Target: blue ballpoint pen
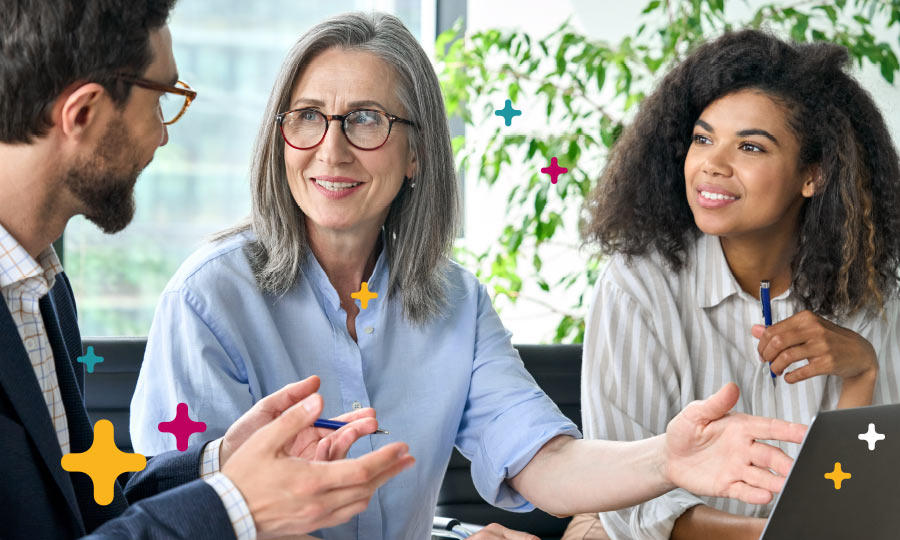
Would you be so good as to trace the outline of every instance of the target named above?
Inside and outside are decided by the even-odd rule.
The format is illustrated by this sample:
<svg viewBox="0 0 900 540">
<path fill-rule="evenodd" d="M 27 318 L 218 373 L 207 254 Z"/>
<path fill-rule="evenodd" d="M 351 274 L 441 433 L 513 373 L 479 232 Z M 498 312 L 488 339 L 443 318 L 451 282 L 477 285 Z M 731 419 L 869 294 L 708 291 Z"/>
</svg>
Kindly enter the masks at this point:
<svg viewBox="0 0 900 540">
<path fill-rule="evenodd" d="M 765 326 L 768 327 L 772 325 L 771 307 L 770 298 L 770 281 L 766 280 L 762 280 L 760 287 L 760 298 Z M 771 363 L 770 365 L 770 373 L 774 384 L 774 379 L 776 379 L 776 374 L 771 371 Z"/>
<path fill-rule="evenodd" d="M 348 424 L 346 422 L 336 421 L 332 420 L 322 419 L 318 419 L 313 423 L 314 427 L 336 430 Z M 389 432 L 385 430 L 379 428 L 373 433 L 385 434 L 389 434 Z"/>
</svg>

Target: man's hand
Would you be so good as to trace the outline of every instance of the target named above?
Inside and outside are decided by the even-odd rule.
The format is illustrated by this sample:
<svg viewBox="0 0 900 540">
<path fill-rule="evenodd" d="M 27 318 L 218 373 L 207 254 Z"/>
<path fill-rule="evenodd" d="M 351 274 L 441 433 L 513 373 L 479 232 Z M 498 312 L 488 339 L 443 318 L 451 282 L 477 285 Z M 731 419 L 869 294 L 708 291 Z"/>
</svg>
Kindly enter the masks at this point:
<svg viewBox="0 0 900 540">
<path fill-rule="evenodd" d="M 469 537 L 472 540 L 541 540 L 533 535 L 508 529 L 496 523 L 492 523 Z"/>
<path fill-rule="evenodd" d="M 366 408 L 342 415 L 333 419 L 350 423 L 338 430 L 331 430 L 309 427 L 299 431 L 295 440 L 289 442 L 286 450 L 291 455 L 307 459 L 326 460 L 340 459 L 344 458 L 351 445 L 361 437 L 373 433 L 378 427 L 374 409 Z M 259 429 L 278 417 L 290 407 L 318 390 L 321 381 L 315 375 L 301 381 L 287 385 L 276 392 L 262 399 L 231 425 L 224 435 L 220 449 L 220 468 L 224 466 L 235 451 Z"/>
<path fill-rule="evenodd" d="M 290 408 L 269 423 L 255 430 L 229 458 L 222 471 L 240 491 L 248 505 L 260 539 L 293 534 L 301 534 L 343 523 L 366 508 L 375 490 L 394 476 L 414 463 L 405 443 L 394 443 L 357 459 L 317 462 L 293 456 L 289 453 L 302 430 L 309 429 L 322 410 L 322 398 L 317 394 L 312 394 Z"/>
<path fill-rule="evenodd" d="M 775 419 L 763 418 L 728 412 L 736 404 L 739 394 L 738 386 L 730 383 L 708 399 L 691 403 L 667 425 L 665 450 L 666 477 L 674 484 L 698 495 L 736 498 L 751 504 L 766 504 L 772 499 L 772 493 L 779 492 L 791 467 L 792 461 L 783 451 L 757 440 L 778 440 L 801 443 L 806 431 L 806 426 Z"/>
</svg>

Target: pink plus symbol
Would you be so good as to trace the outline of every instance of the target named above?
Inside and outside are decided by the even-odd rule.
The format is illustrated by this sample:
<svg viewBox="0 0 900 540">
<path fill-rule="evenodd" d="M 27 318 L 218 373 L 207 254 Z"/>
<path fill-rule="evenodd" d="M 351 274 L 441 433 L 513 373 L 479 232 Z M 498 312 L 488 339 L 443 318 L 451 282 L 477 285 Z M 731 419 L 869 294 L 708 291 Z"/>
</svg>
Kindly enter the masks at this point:
<svg viewBox="0 0 900 540">
<path fill-rule="evenodd" d="M 166 422 L 162 422 L 158 424 L 158 431 L 165 433 L 172 433 L 176 438 L 176 443 L 178 451 L 186 451 L 188 447 L 188 440 L 193 433 L 200 433 L 205 431 L 207 427 L 205 423 L 192 421 L 189 417 L 188 412 L 188 405 L 180 402 L 177 406 L 177 413 L 174 420 Z"/>
<path fill-rule="evenodd" d="M 551 157 L 551 166 L 542 168 L 540 172 L 550 175 L 551 179 L 551 183 L 556 184 L 558 179 L 559 175 L 567 172 L 569 170 L 567 168 L 558 166 L 558 162 L 556 157 Z"/>
</svg>

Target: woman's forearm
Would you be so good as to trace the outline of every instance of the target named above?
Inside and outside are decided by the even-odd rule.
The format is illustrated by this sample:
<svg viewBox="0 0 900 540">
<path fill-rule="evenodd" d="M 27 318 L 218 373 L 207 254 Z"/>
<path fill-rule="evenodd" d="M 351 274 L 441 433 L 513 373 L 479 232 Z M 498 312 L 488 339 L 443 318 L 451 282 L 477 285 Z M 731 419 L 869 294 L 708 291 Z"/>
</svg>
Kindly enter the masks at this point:
<svg viewBox="0 0 900 540">
<path fill-rule="evenodd" d="M 843 379 L 842 384 L 841 393 L 837 407 L 839 409 L 868 406 L 872 404 L 875 385 L 877 381 L 878 369 L 876 368 L 852 378 Z"/>
<path fill-rule="evenodd" d="M 666 477 L 664 452 L 665 436 L 659 436 L 631 442 L 592 440 L 579 440 L 562 435 L 546 443 L 524 469 L 510 480 L 512 487 L 537 507 L 551 514 L 565 516 L 583 513 L 608 511 L 635 505 L 669 491 L 675 487 Z"/>
<path fill-rule="evenodd" d="M 766 519 L 731 514 L 703 505 L 697 505 L 684 512 L 676 521 L 671 536 L 671 540 L 702 540 L 713 538 L 720 540 L 756 540 L 760 537 L 765 526 Z"/>
</svg>

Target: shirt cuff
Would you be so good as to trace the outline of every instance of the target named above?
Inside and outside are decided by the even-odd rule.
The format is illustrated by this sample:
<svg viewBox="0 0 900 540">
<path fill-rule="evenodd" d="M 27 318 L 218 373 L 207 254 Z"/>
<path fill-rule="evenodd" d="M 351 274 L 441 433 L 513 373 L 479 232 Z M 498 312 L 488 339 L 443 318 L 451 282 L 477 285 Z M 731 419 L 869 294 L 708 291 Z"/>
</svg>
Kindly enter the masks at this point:
<svg viewBox="0 0 900 540">
<path fill-rule="evenodd" d="M 223 439 L 221 437 L 210 442 L 205 446 L 201 456 L 200 474 L 200 478 L 204 480 L 216 473 L 220 472 L 220 464 L 219 457 L 220 447 Z"/>
<path fill-rule="evenodd" d="M 254 521 L 245 500 L 240 492 L 230 479 L 219 471 L 203 479 L 218 492 L 234 530 L 237 540 L 255 540 L 257 535 Z"/>
</svg>

